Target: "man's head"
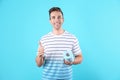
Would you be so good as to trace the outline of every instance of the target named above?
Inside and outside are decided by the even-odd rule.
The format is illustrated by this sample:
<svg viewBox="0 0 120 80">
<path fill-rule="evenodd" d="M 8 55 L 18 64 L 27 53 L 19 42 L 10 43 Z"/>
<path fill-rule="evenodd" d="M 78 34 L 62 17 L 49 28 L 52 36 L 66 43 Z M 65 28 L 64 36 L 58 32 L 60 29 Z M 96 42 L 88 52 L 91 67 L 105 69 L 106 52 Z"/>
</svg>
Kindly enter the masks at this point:
<svg viewBox="0 0 120 80">
<path fill-rule="evenodd" d="M 49 15 L 50 23 L 52 24 L 53 28 L 58 30 L 59 29 L 60 29 L 64 21 L 63 14 L 62 10 L 58 7 L 52 7 L 49 11 Z"/>
<path fill-rule="evenodd" d="M 58 7 L 51 7 L 53 8 L 49 9 L 49 17 L 51 20 L 51 13 L 55 11 L 61 12 L 61 13 L 63 17 L 63 13 L 62 10 Z"/>
</svg>

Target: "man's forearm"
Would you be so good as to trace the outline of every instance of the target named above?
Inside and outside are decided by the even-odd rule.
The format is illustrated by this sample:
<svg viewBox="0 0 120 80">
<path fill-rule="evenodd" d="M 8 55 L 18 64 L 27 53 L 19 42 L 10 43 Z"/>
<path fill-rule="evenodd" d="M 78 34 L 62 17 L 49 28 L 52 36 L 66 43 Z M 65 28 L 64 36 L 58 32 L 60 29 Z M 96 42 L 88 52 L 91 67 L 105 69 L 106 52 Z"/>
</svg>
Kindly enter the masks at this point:
<svg viewBox="0 0 120 80">
<path fill-rule="evenodd" d="M 37 66 L 40 66 L 38 67 L 42 66 L 42 65 L 44 62 L 43 56 L 37 56 L 36 59 Z"/>
<path fill-rule="evenodd" d="M 82 55 L 79 55 L 75 57 L 73 64 L 80 64 L 82 61 Z"/>
</svg>

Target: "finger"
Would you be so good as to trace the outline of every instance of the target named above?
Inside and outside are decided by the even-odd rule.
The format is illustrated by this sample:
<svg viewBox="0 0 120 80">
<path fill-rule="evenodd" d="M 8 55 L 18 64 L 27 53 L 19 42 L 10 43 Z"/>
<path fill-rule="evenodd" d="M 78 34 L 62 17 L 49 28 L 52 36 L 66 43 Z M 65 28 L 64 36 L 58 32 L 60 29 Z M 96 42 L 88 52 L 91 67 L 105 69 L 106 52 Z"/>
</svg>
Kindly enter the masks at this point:
<svg viewBox="0 0 120 80">
<path fill-rule="evenodd" d="M 64 60 L 64 63 L 68 65 L 71 65 L 71 62 Z"/>
<path fill-rule="evenodd" d="M 41 51 L 44 51 L 44 47 L 42 45 L 40 41 L 40 47 Z"/>
<path fill-rule="evenodd" d="M 67 64 L 70 65 L 73 63 L 68 61 L 67 60 Z"/>
<path fill-rule="evenodd" d="M 38 56 L 43 56 L 45 54 L 41 53 L 43 54 L 38 54 Z"/>
<path fill-rule="evenodd" d="M 39 54 L 43 54 L 45 52 L 41 51 L 36 52 Z"/>
<path fill-rule="evenodd" d="M 40 47 L 43 47 L 41 43 L 40 41 Z"/>
<path fill-rule="evenodd" d="M 41 46 L 39 50 L 42 52 L 44 52 L 44 48 L 42 47 Z"/>
<path fill-rule="evenodd" d="M 44 53 L 39 53 L 38 51 L 38 55 L 44 55 Z"/>
<path fill-rule="evenodd" d="M 38 50 L 38 52 L 43 53 L 44 53 L 44 48 L 39 45 Z"/>
</svg>

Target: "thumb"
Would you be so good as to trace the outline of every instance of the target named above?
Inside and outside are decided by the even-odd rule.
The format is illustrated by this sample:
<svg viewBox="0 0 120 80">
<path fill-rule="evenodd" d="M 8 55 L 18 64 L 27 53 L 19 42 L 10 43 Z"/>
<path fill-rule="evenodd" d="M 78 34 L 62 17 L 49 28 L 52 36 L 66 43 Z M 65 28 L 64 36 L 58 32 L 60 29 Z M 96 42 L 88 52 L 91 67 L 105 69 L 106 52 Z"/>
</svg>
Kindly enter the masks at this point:
<svg viewBox="0 0 120 80">
<path fill-rule="evenodd" d="M 44 47 L 42 45 L 40 41 L 40 47 L 42 51 L 44 51 Z"/>
<path fill-rule="evenodd" d="M 43 47 L 41 43 L 40 41 L 40 47 Z"/>
</svg>

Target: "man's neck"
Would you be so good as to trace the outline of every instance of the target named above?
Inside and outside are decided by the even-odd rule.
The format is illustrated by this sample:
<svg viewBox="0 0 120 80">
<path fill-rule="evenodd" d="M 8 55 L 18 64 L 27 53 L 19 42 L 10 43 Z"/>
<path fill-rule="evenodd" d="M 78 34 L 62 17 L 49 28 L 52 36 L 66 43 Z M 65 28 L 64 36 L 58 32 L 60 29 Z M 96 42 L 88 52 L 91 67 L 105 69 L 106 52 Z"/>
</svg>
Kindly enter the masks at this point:
<svg viewBox="0 0 120 80">
<path fill-rule="evenodd" d="M 53 29 L 53 32 L 52 30 L 53 34 L 58 35 L 59 35 L 63 34 L 65 30 L 64 29 L 60 29 L 56 30 L 58 29 Z"/>
</svg>

